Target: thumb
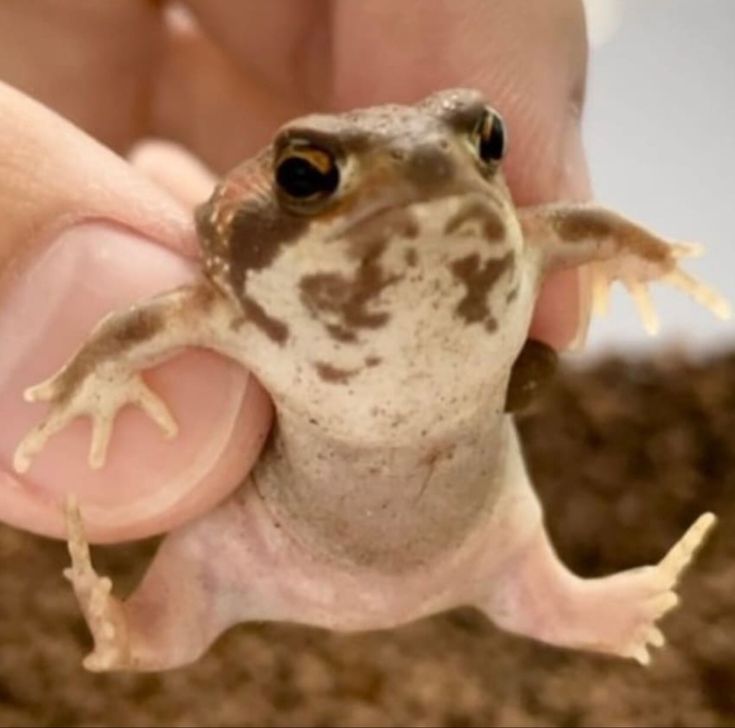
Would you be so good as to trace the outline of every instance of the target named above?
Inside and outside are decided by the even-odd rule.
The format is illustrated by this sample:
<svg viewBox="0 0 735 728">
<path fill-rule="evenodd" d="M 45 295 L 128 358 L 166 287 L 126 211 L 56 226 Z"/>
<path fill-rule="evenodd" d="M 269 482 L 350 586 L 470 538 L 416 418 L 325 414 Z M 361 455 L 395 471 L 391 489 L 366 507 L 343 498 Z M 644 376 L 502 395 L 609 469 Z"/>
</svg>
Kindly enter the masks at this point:
<svg viewBox="0 0 735 728">
<path fill-rule="evenodd" d="M 110 542 L 164 531 L 210 508 L 237 486 L 254 460 L 270 424 L 270 404 L 257 382 L 235 365 L 206 352 L 190 352 L 151 371 L 149 382 L 168 403 L 179 421 L 180 435 L 167 442 L 141 412 L 127 408 L 117 419 L 106 467 L 96 472 L 87 466 L 90 427 L 79 420 L 51 439 L 23 480 L 11 471 L 12 454 L 21 438 L 42 417 L 44 405 L 23 403 L 22 390 L 50 376 L 79 347 L 93 325 L 107 312 L 191 279 L 196 273 L 196 247 L 189 210 L 75 127 L 12 88 L 0 84 L 0 302 L 0 501 L 0 520 L 33 531 L 58 537 L 64 533 L 61 508 L 66 494 L 74 492 L 82 505 L 91 539 Z"/>
</svg>

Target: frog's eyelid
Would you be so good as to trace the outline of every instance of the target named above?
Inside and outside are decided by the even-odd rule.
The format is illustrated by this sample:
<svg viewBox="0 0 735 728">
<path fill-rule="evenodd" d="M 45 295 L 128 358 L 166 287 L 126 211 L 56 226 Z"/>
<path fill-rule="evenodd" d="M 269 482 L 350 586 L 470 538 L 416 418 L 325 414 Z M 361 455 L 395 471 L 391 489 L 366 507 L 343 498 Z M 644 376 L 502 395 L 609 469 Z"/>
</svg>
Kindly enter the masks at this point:
<svg viewBox="0 0 735 728">
<path fill-rule="evenodd" d="M 486 114 L 496 117 L 498 117 L 502 123 L 502 116 L 491 106 L 485 103 L 477 103 L 476 105 L 468 106 L 456 109 L 452 109 L 442 114 L 443 121 L 456 133 L 461 134 L 471 134 L 477 130 L 478 125 Z"/>
</svg>

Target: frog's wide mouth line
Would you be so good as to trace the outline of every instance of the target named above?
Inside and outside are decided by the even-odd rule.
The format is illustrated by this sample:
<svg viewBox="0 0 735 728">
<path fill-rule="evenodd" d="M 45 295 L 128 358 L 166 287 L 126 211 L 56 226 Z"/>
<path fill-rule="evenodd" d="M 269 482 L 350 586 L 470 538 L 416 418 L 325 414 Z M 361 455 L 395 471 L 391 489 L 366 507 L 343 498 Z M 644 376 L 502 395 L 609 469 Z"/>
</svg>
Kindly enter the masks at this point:
<svg viewBox="0 0 735 728">
<path fill-rule="evenodd" d="M 365 211 L 354 219 L 344 223 L 328 236 L 327 242 L 333 242 L 342 238 L 368 224 L 374 223 L 379 220 L 392 214 L 405 211 L 417 203 L 415 202 L 397 203 L 379 205 Z"/>
<path fill-rule="evenodd" d="M 413 225 L 420 225 L 425 224 L 426 220 L 425 216 L 415 214 L 423 208 L 430 208 L 434 212 L 437 207 L 437 203 L 444 204 L 450 209 L 454 204 L 456 208 L 466 205 L 478 204 L 495 209 L 498 213 L 502 213 L 502 204 L 495 196 L 472 190 L 464 193 L 452 193 L 430 199 L 421 198 L 411 199 L 398 203 L 376 204 L 340 226 L 328 235 L 327 242 L 333 242 L 355 233 L 368 226 L 373 226 L 381 220 L 395 216 L 396 222 L 400 221 L 404 223 L 410 218 Z M 400 225 L 396 225 L 395 233 L 398 238 L 406 235 Z M 448 210 L 444 217 L 449 218 L 459 210 Z"/>
</svg>

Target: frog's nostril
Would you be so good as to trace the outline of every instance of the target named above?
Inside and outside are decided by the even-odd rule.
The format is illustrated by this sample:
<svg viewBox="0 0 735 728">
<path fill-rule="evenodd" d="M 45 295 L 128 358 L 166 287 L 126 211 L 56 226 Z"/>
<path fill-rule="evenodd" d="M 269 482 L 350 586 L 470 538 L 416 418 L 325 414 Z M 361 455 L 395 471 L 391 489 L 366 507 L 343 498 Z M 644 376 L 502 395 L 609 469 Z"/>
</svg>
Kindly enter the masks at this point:
<svg viewBox="0 0 735 728">
<path fill-rule="evenodd" d="M 408 160 L 408 175 L 410 179 L 418 188 L 433 188 L 447 184 L 452 179 L 454 171 L 451 159 L 439 144 L 425 144 L 414 148 Z"/>
</svg>

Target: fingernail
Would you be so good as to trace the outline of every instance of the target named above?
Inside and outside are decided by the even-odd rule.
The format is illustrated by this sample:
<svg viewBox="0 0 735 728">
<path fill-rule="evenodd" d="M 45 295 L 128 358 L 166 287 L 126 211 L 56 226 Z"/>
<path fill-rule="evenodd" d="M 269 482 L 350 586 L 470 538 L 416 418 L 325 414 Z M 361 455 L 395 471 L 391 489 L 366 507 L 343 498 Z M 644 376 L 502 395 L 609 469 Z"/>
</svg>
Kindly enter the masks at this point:
<svg viewBox="0 0 735 728">
<path fill-rule="evenodd" d="M 22 270 L 17 273 L 0 295 L 0 410 L 3 414 L 3 424 L 0 430 L 0 458 L 9 463 L 16 445 L 38 418 L 38 410 L 24 402 L 22 394 L 27 387 L 45 379 L 67 360 L 85 339 L 94 325 L 107 313 L 155 293 L 178 285 L 192 277 L 195 265 L 161 245 L 124 228 L 98 222 L 89 222 L 65 229 Z"/>
<path fill-rule="evenodd" d="M 107 312 L 190 279 L 195 269 L 193 264 L 159 244 L 122 227 L 91 221 L 65 229 L 14 279 L 0 297 L 0 390 L 5 390 L 13 380 L 30 382 L 29 369 L 48 371 L 50 363 L 60 364 L 70 353 L 70 347 L 83 340 L 93 325 Z M 42 359 L 43 367 L 35 366 Z"/>
</svg>

